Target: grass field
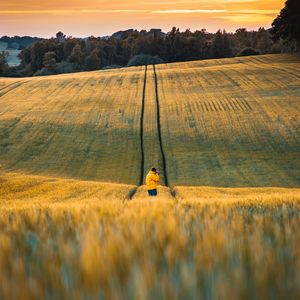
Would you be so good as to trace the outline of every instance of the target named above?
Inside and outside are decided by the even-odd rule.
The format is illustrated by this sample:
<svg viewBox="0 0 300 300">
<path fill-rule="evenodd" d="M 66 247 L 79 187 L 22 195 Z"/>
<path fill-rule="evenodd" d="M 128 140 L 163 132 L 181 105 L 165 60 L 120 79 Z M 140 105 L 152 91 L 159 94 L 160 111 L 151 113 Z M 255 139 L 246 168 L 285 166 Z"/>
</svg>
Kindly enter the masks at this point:
<svg viewBox="0 0 300 300">
<path fill-rule="evenodd" d="M 300 299 L 300 236 L 300 57 L 296 55 L 265 55 L 263 56 L 181 63 L 24 79 L 0 79 L 0 299 L 235 299 Z M 150 166 L 157 166 L 162 174 L 158 198 L 148 199 L 143 183 Z"/>
</svg>

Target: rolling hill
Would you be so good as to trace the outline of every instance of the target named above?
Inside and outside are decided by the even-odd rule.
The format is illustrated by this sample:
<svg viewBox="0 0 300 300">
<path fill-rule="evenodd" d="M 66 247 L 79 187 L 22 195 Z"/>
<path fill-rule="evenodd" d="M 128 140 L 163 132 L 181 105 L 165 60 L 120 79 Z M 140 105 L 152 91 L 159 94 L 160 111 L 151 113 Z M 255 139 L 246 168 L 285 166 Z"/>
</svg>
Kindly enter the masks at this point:
<svg viewBox="0 0 300 300">
<path fill-rule="evenodd" d="M 299 299 L 300 250 L 299 220 L 300 209 L 300 57 L 295 55 L 267 55 L 263 56 L 171 64 L 44 77 L 0 80 L 0 299 L 252 299 Z M 157 198 L 148 197 L 143 184 L 146 173 L 152 165 L 159 166 L 162 178 Z"/>
<path fill-rule="evenodd" d="M 136 185 L 141 185 L 150 166 L 158 166 L 162 176 L 162 184 L 168 186 L 265 187 L 300 187 L 300 56 L 284 54 L 178 63 L 153 66 L 21 79 L 0 79 L 0 164 L 8 171 L 50 176 Z"/>
</svg>

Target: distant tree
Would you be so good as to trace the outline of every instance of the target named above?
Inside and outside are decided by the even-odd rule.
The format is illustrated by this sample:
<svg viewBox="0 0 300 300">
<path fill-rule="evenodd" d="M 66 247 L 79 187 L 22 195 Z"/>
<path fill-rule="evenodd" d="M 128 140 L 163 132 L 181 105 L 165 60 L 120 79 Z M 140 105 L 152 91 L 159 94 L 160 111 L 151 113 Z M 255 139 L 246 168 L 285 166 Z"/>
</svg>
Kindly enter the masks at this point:
<svg viewBox="0 0 300 300">
<path fill-rule="evenodd" d="M 21 61 L 21 65 L 25 66 L 31 63 L 31 48 L 27 47 L 29 48 L 25 48 L 19 53 L 18 57 L 19 57 Z"/>
<path fill-rule="evenodd" d="M 69 62 L 74 63 L 76 63 L 80 65 L 83 65 L 84 61 L 84 54 L 82 52 L 81 47 L 79 43 L 77 43 L 73 49 L 71 54 L 69 58 Z"/>
<path fill-rule="evenodd" d="M 271 38 L 269 31 L 264 29 L 265 28 L 259 28 L 258 32 L 255 33 L 255 36 L 257 36 L 257 43 L 255 47 L 255 48 L 260 49 L 260 52 L 263 53 L 270 53 L 270 51 L 274 43 Z"/>
<path fill-rule="evenodd" d="M 276 41 L 280 39 L 286 40 L 295 44 L 295 50 L 298 51 L 300 50 L 300 5 L 299 0 L 288 0 L 285 2 L 285 6 L 277 17 L 272 24 L 271 32 L 273 40 Z"/>
<path fill-rule="evenodd" d="M 226 53 L 228 45 L 227 37 L 226 40 L 226 45 L 224 42 L 224 38 L 223 34 L 221 30 L 219 30 L 215 35 L 213 40 L 212 43 L 212 54 L 213 58 L 221 58 L 226 57 Z"/>
<path fill-rule="evenodd" d="M 229 35 L 224 29 L 222 34 L 223 40 L 223 56 L 226 57 L 231 57 L 232 55 L 231 43 L 229 37 Z"/>
<path fill-rule="evenodd" d="M 45 53 L 43 62 L 44 66 L 47 70 L 52 71 L 56 69 L 57 68 L 56 57 L 56 53 L 52 51 L 53 52 L 49 52 Z"/>
<path fill-rule="evenodd" d="M 64 59 L 64 42 L 60 43 L 55 43 L 54 47 L 55 51 L 54 51 L 56 54 L 56 61 L 58 62 L 62 62 Z"/>
<path fill-rule="evenodd" d="M 102 42 L 97 38 L 93 37 L 89 37 L 86 42 L 85 49 L 86 53 L 89 54 L 94 50 L 99 48 L 99 44 Z"/>
<path fill-rule="evenodd" d="M 240 48 L 249 47 L 251 46 L 251 40 L 249 38 L 249 32 L 245 29 L 247 28 L 240 28 L 235 31 L 236 45 L 236 46 Z"/>
<path fill-rule="evenodd" d="M 86 57 L 85 62 L 85 66 L 86 70 L 96 70 L 100 68 L 101 66 L 101 60 L 98 55 L 98 52 L 95 48 L 90 54 L 90 55 Z"/>
<path fill-rule="evenodd" d="M 66 62 L 67 61 L 72 53 L 73 50 L 76 45 L 77 45 L 78 41 L 76 39 L 72 38 L 68 38 L 68 40 L 67 38 L 63 44 L 63 58 Z"/>
<path fill-rule="evenodd" d="M 64 42 L 66 38 L 66 36 L 63 32 L 59 31 L 56 35 L 56 38 L 58 42 Z"/>
<path fill-rule="evenodd" d="M 201 59 L 208 58 L 209 56 L 209 33 L 205 30 L 207 29 L 201 29 L 200 31 L 196 31 L 194 34 L 195 40 L 196 38 L 197 43 L 196 45 L 198 54 L 197 59 Z"/>
<path fill-rule="evenodd" d="M 175 27 L 172 28 L 172 29 L 167 35 L 164 42 L 165 44 L 165 56 L 164 56 L 167 61 L 174 61 L 176 58 L 176 52 L 175 45 L 176 41 L 175 41 L 179 33 L 179 29 L 178 29 Z"/>
<path fill-rule="evenodd" d="M 45 42 L 41 41 L 34 44 L 31 49 L 30 56 L 30 62 L 33 72 L 35 72 L 43 67 L 44 65 L 43 63 L 44 55 L 48 50 Z"/>
<path fill-rule="evenodd" d="M 7 51 L 4 51 L 0 52 L 0 76 L 5 74 L 7 71 L 9 67 L 7 62 L 7 58 L 9 54 Z"/>
<path fill-rule="evenodd" d="M 114 59 L 116 55 L 116 48 L 115 41 L 111 42 L 113 43 L 107 43 L 103 48 L 103 53 L 105 61 L 105 65 L 111 65 L 115 63 L 114 60 Z"/>
</svg>

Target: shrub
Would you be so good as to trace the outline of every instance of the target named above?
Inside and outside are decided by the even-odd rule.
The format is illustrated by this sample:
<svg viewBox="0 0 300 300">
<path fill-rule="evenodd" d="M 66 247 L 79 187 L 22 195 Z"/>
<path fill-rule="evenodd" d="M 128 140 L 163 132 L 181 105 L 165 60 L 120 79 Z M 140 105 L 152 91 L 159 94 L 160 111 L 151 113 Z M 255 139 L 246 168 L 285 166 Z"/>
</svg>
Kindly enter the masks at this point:
<svg viewBox="0 0 300 300">
<path fill-rule="evenodd" d="M 274 44 L 271 48 L 270 53 L 275 54 L 283 53 L 282 52 L 282 45 L 278 44 Z"/>
<path fill-rule="evenodd" d="M 69 73 L 78 72 L 82 71 L 82 67 L 79 64 L 75 63 L 66 62 L 62 62 L 57 64 L 57 72 L 58 74 L 65 73 Z"/>
<path fill-rule="evenodd" d="M 43 68 L 34 73 L 34 76 L 43 76 L 60 74 L 69 73 L 79 72 L 82 71 L 81 66 L 76 63 L 62 62 L 63 63 L 58 63 L 56 68 L 51 70 L 46 68 Z"/>
<path fill-rule="evenodd" d="M 139 54 L 141 55 L 137 55 L 131 58 L 128 63 L 127 66 L 138 66 L 147 65 L 160 64 L 164 62 L 160 57 L 156 56 L 147 55 L 143 54 Z"/>
<path fill-rule="evenodd" d="M 248 48 L 245 48 L 239 52 L 240 53 L 236 56 L 244 56 L 259 55 L 260 53 L 259 51 L 250 47 L 246 47 Z"/>
<path fill-rule="evenodd" d="M 102 68 L 102 70 L 115 69 L 122 68 L 122 66 L 121 65 L 113 64 L 111 65 L 109 65 Z"/>
</svg>

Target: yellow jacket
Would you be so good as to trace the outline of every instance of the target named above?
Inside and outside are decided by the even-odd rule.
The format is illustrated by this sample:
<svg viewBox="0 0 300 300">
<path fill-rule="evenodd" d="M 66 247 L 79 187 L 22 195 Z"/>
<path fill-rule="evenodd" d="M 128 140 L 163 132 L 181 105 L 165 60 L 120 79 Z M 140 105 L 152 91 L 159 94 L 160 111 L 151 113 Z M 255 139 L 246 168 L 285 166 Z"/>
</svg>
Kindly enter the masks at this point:
<svg viewBox="0 0 300 300">
<path fill-rule="evenodd" d="M 157 188 L 159 181 L 159 174 L 158 176 L 155 172 L 151 171 L 147 174 L 146 178 L 146 182 L 147 190 L 152 190 L 157 189 Z"/>
</svg>

